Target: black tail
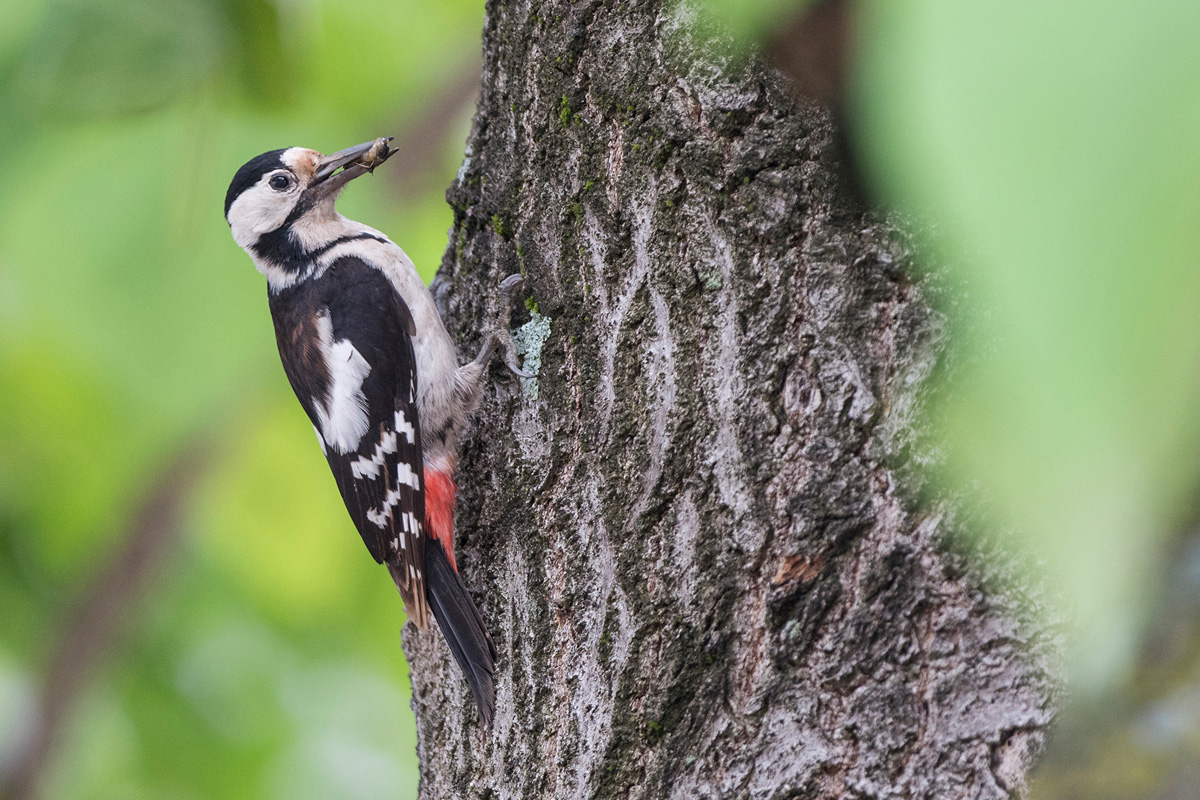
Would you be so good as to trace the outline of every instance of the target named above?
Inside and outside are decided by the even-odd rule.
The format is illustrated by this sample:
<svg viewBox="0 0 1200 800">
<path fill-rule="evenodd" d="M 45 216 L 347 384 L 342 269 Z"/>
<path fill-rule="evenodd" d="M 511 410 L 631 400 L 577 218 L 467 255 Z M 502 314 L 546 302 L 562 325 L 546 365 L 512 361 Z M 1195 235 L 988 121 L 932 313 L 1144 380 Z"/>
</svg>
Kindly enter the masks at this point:
<svg viewBox="0 0 1200 800">
<path fill-rule="evenodd" d="M 457 572 L 452 568 L 440 542 L 430 537 L 424 541 L 424 560 L 427 596 L 430 607 L 457 662 L 465 677 L 478 708 L 480 717 L 484 724 L 490 726 L 495 708 L 494 666 L 497 653 L 481 615 Z"/>
</svg>

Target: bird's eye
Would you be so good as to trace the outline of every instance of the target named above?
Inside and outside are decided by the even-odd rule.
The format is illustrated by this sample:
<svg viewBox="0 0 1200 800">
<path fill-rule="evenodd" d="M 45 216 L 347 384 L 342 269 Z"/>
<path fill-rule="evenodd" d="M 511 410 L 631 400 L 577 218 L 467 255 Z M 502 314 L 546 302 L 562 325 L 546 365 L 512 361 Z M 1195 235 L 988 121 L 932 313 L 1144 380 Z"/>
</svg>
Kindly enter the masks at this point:
<svg viewBox="0 0 1200 800">
<path fill-rule="evenodd" d="M 291 184 L 291 178 L 285 174 L 276 174 L 270 178 L 269 183 L 270 187 L 276 190 L 281 191 L 286 190 Z"/>
</svg>

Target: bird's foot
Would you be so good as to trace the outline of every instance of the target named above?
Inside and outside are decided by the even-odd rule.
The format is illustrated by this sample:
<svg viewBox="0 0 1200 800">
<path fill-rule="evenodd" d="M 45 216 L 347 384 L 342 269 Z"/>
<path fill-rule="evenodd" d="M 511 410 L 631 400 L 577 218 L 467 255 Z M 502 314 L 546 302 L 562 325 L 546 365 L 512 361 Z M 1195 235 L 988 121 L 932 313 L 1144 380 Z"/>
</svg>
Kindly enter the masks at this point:
<svg viewBox="0 0 1200 800">
<path fill-rule="evenodd" d="M 517 346 L 509 327 L 511 316 L 511 302 L 513 294 L 523 282 L 522 275 L 514 274 L 504 279 L 498 286 L 500 297 L 500 311 L 492 325 L 487 332 L 483 347 L 475 360 L 479 364 L 486 369 L 488 363 L 497 351 L 501 351 L 504 364 L 513 375 L 520 378 L 530 379 L 536 376 L 521 369 L 517 361 Z"/>
</svg>

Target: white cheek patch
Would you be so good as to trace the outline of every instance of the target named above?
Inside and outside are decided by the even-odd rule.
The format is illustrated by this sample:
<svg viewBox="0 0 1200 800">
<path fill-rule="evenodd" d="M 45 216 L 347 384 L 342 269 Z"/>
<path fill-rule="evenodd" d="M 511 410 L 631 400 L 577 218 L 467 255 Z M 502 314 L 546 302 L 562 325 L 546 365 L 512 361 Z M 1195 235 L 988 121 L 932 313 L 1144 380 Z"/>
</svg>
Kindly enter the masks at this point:
<svg viewBox="0 0 1200 800">
<path fill-rule="evenodd" d="M 257 184 L 243 192 L 230 207 L 228 218 L 234 240 L 244 248 L 250 248 L 262 235 L 277 229 L 284 224 L 300 196 L 299 191 L 281 192 L 272 189 L 267 183 L 273 173 L 268 173 L 262 177 Z"/>
<path fill-rule="evenodd" d="M 320 432 L 326 444 L 339 454 L 346 454 L 357 449 L 369 426 L 367 400 L 361 388 L 372 367 L 348 340 L 333 341 L 331 320 L 327 312 L 318 317 L 317 322 L 321 352 L 330 377 L 326 402 L 316 399 L 314 406 L 318 417 Z"/>
</svg>

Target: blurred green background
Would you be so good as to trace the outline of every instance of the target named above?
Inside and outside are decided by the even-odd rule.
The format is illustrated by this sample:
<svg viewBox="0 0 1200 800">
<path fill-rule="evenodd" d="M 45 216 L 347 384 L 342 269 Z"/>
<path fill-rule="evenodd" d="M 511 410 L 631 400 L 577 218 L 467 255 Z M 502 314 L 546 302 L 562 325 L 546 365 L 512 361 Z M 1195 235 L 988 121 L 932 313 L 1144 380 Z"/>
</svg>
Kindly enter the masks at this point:
<svg viewBox="0 0 1200 800">
<path fill-rule="evenodd" d="M 220 205 L 232 171 L 257 152 L 296 144 L 329 151 L 391 133 L 403 147 L 385 170 L 350 187 L 340 208 L 400 241 L 428 279 L 439 264 L 451 216 L 442 196 L 460 161 L 477 81 L 482 1 L 337 0 L 3 0 L 0 20 L 0 778 L 27 761 L 43 684 L 61 727 L 42 774 L 45 798 L 388 798 L 416 796 L 415 738 L 400 638 L 401 602 L 359 543 L 278 364 L 262 279 L 230 239 Z M 927 236 L 932 261 L 947 266 L 947 317 L 961 353 L 932 402 L 949 461 L 943 480 L 977 497 L 998 531 L 1013 531 L 1047 580 L 1071 636 L 1072 705 L 1034 789 L 1043 798 L 1192 798 L 1200 795 L 1200 541 L 1197 440 L 1200 345 L 1200 5 L 1194 1 L 864 0 L 850 12 L 845 84 L 838 98 L 865 186 Z M 711 0 L 707 9 L 775 54 L 800 46 L 793 23 L 824 2 Z"/>
<path fill-rule="evenodd" d="M 381 135 L 396 135 L 409 151 L 396 166 L 352 185 L 339 205 L 345 214 L 388 231 L 430 279 L 440 262 L 452 216 L 442 197 L 461 159 L 477 85 L 482 0 L 428 3 L 415 0 L 5 0 L 0 5 L 0 497 L 0 769 L 12 769 L 29 737 L 40 687 L 55 660 L 86 671 L 86 659 L 59 651 L 91 604 L 116 603 L 117 622 L 90 681 L 85 681 L 45 773 L 45 798 L 399 798 L 416 796 L 415 734 L 400 636 L 404 615 L 396 590 L 367 554 L 338 497 L 311 431 L 279 368 L 263 279 L 231 239 L 221 211 L 225 190 L 237 166 L 262 151 L 296 144 L 329 152 Z M 148 569 L 109 567 L 140 528 L 153 563 Z M 143 505 L 180 495 L 177 533 L 147 518 Z M 114 600 L 104 581 L 130 582 L 132 573 L 146 576 L 140 590 Z"/>
<path fill-rule="evenodd" d="M 942 478 L 980 497 L 995 529 L 1012 532 L 1038 563 L 1065 624 L 1072 705 L 1053 738 L 1033 792 L 1038 798 L 1200 798 L 1200 539 L 1196 531 L 1200 394 L 1200 5 L 1192 0 L 1057 0 L 871 0 L 863 3 L 852 104 L 853 132 L 877 192 L 930 231 L 929 243 L 958 285 L 950 321 L 966 357 L 933 406 L 950 460 Z"/>
</svg>

